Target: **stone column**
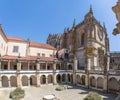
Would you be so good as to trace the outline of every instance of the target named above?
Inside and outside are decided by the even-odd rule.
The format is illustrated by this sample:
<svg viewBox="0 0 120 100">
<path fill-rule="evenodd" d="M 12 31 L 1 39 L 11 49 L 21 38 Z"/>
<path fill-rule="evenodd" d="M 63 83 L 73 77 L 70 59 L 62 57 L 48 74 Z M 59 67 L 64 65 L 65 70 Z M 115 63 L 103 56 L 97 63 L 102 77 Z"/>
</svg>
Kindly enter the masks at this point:
<svg viewBox="0 0 120 100">
<path fill-rule="evenodd" d="M 95 86 L 97 89 L 97 79 L 94 81 L 96 82 L 96 86 Z"/>
<path fill-rule="evenodd" d="M 20 74 L 17 74 L 17 87 L 22 87 L 21 78 L 20 79 Z"/>
<path fill-rule="evenodd" d="M 40 78 L 39 74 L 36 75 L 37 81 L 37 87 L 40 87 Z"/>
<path fill-rule="evenodd" d="M 61 70 L 61 62 L 60 65 L 60 69 L 58 70 Z"/>
<path fill-rule="evenodd" d="M 17 62 L 17 87 L 21 87 L 22 86 L 21 81 L 20 75 L 21 67 L 21 62 Z"/>
<path fill-rule="evenodd" d="M 48 84 L 48 77 L 46 77 L 46 84 Z"/>
<path fill-rule="evenodd" d="M 21 62 L 17 62 L 17 71 L 21 71 Z"/>
<path fill-rule="evenodd" d="M 88 89 L 89 87 L 89 75 L 87 73 L 85 76 L 85 85 Z"/>
<path fill-rule="evenodd" d="M 40 87 L 40 77 L 39 73 L 40 69 L 40 63 L 38 61 L 36 65 L 37 66 L 36 71 L 36 75 L 37 83 L 37 87 Z"/>
<path fill-rule="evenodd" d="M 0 62 L 0 71 L 1 69 L 1 60 Z"/>
<path fill-rule="evenodd" d="M 10 79 L 9 78 L 8 83 L 9 87 L 11 87 Z"/>
<path fill-rule="evenodd" d="M 0 89 L 2 86 L 2 80 L 0 75 Z"/>
<path fill-rule="evenodd" d="M 67 84 L 68 82 L 68 76 L 69 75 L 65 74 L 65 80 Z"/>
<path fill-rule="evenodd" d="M 47 71 L 47 67 L 48 65 L 46 61 L 46 63 L 46 69 Z"/>
<path fill-rule="evenodd" d="M 10 70 L 10 60 L 8 60 L 8 70 Z"/>
<path fill-rule="evenodd" d="M 30 67 L 30 63 L 28 61 L 28 70 L 30 70 L 29 65 Z"/>
<path fill-rule="evenodd" d="M 103 90 L 104 92 L 108 92 L 108 81 L 107 83 L 108 78 L 107 80 L 107 75 L 104 76 L 103 86 Z"/>
<path fill-rule="evenodd" d="M 91 66 L 90 61 L 89 57 L 88 59 L 87 57 L 86 62 L 85 75 L 85 85 L 88 89 L 89 87 L 89 69 L 87 69 Z"/>
<path fill-rule="evenodd" d="M 73 84 L 76 84 L 76 76 L 77 64 L 77 59 L 78 58 L 74 57 L 74 61 L 73 68 Z"/>
<path fill-rule="evenodd" d="M 56 63 L 54 63 L 53 66 L 53 85 L 57 84 L 56 79 Z"/>
<path fill-rule="evenodd" d="M 92 59 L 88 58 L 87 61 L 87 69 L 90 70 L 91 68 L 90 60 Z"/>
<path fill-rule="evenodd" d="M 60 83 L 62 83 L 62 74 L 60 74 Z"/>
<path fill-rule="evenodd" d="M 28 80 L 28 85 L 30 88 L 30 77 Z"/>
</svg>

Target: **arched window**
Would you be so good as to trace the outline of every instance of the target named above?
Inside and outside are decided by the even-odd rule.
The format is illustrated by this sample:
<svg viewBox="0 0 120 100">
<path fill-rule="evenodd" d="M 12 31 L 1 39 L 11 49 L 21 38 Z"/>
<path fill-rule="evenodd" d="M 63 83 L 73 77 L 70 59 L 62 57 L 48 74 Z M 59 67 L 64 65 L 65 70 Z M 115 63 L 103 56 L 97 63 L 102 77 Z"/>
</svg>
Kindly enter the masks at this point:
<svg viewBox="0 0 120 100">
<path fill-rule="evenodd" d="M 78 48 L 80 48 L 80 39 L 78 37 Z"/>
<path fill-rule="evenodd" d="M 85 36 L 84 32 L 81 36 L 81 44 L 83 47 L 84 43 Z"/>
</svg>

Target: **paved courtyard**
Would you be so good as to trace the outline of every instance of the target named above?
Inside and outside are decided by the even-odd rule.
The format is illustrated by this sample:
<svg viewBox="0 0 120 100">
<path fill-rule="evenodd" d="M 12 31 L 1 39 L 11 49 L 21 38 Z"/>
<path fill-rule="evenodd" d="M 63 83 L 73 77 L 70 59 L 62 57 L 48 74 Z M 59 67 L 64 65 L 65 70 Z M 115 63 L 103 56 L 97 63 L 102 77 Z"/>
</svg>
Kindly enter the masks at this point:
<svg viewBox="0 0 120 100">
<path fill-rule="evenodd" d="M 36 87 L 24 88 L 25 90 L 25 98 L 21 100 L 42 100 L 43 96 L 50 94 L 55 94 L 57 98 L 59 98 L 61 100 L 83 100 L 83 98 L 87 95 L 89 91 L 93 91 L 91 90 L 87 90 L 87 89 L 76 86 L 70 86 L 72 87 L 66 90 L 61 91 L 57 91 L 55 90 L 56 86 L 50 85 L 46 86 L 44 86 L 37 88 Z M 4 90 L 0 90 L 0 100 L 10 100 L 12 99 L 9 99 L 9 95 L 10 91 L 14 90 L 12 89 L 6 89 Z M 116 95 L 111 94 L 107 94 L 100 92 L 98 93 L 101 94 L 103 98 L 103 100 L 115 100 Z"/>
</svg>

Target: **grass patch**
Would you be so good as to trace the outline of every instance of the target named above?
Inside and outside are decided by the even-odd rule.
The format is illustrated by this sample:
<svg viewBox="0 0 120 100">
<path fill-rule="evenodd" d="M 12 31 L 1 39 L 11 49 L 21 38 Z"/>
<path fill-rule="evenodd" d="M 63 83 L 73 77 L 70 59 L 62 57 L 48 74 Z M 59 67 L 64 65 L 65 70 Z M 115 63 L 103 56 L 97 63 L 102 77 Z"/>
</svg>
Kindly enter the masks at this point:
<svg viewBox="0 0 120 100">
<path fill-rule="evenodd" d="M 25 91 L 20 88 L 16 88 L 14 91 L 10 92 L 10 93 L 9 97 L 13 100 L 21 100 L 19 99 L 24 98 L 25 94 Z"/>
<path fill-rule="evenodd" d="M 69 87 L 66 85 L 58 85 L 55 90 L 60 91 L 65 90 Z"/>
<path fill-rule="evenodd" d="M 82 100 L 104 100 L 102 98 L 98 93 L 94 92 L 89 92 L 89 94 Z"/>
</svg>

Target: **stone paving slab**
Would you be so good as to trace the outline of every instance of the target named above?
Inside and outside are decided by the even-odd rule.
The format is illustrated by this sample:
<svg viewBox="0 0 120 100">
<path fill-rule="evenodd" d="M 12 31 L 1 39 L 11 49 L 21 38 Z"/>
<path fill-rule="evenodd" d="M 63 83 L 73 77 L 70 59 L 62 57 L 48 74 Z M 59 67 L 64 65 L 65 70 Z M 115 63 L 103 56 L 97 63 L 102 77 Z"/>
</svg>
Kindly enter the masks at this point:
<svg viewBox="0 0 120 100">
<path fill-rule="evenodd" d="M 55 90 L 56 86 L 55 84 L 55 86 L 51 85 L 46 85 L 48 86 L 36 87 L 32 87 L 24 88 L 25 92 L 25 98 L 21 99 L 24 100 L 42 100 L 43 96 L 50 94 L 55 94 L 55 96 L 61 100 L 83 100 L 83 98 L 87 95 L 89 91 L 93 91 L 89 89 L 89 90 L 86 89 L 81 87 L 75 86 L 70 86 L 72 87 L 66 90 L 61 91 L 57 91 Z M 12 99 L 9 99 L 9 95 L 10 91 L 14 90 L 12 89 L 8 89 L 6 90 L 0 90 L 0 100 L 10 100 Z M 105 94 L 101 92 L 99 92 L 102 96 L 104 99 L 102 100 L 115 100 L 116 95 L 110 94 Z"/>
</svg>

